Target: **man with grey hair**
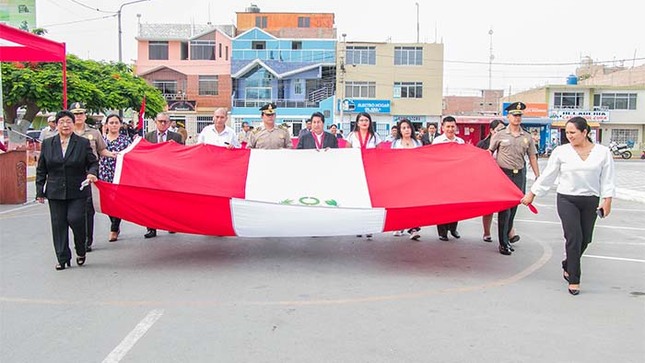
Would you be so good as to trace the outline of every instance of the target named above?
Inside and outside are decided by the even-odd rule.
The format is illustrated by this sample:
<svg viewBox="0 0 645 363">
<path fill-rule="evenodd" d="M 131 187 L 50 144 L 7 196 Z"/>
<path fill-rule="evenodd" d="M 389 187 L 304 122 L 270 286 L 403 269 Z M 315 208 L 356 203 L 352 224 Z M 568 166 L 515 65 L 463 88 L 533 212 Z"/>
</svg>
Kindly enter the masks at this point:
<svg viewBox="0 0 645 363">
<path fill-rule="evenodd" d="M 156 130 L 146 133 L 144 138 L 149 142 L 154 143 L 160 143 L 170 141 L 174 141 L 180 144 L 184 144 L 181 134 L 169 130 L 171 123 L 169 113 L 161 112 L 156 115 L 155 122 Z M 152 238 L 157 236 L 157 230 L 149 227 L 147 227 L 147 231 L 144 235 L 145 238 Z"/>
<path fill-rule="evenodd" d="M 213 120 L 213 124 L 205 127 L 198 136 L 197 143 L 200 144 L 207 144 L 229 148 L 240 148 L 240 144 L 234 130 L 230 127 L 226 125 L 227 117 L 227 110 L 224 108 L 219 108 L 214 111 Z"/>
<path fill-rule="evenodd" d="M 41 131 L 39 138 L 40 141 L 53 136 L 57 134 L 58 132 L 57 128 L 56 127 L 56 122 L 55 115 L 51 115 L 47 118 L 48 126 L 44 127 Z"/>
</svg>

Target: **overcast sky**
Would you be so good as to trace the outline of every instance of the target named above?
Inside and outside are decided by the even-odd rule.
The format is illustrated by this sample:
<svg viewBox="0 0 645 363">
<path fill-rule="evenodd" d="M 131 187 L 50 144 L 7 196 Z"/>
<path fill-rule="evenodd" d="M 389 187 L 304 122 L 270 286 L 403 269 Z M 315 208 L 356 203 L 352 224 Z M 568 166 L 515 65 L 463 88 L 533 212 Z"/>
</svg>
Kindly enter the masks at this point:
<svg viewBox="0 0 645 363">
<path fill-rule="evenodd" d="M 645 61 L 645 22 L 632 1 L 623 0 L 603 1 L 588 0 L 494 1 L 452 0 L 442 1 L 420 0 L 392 0 L 389 6 L 382 6 L 382 1 L 328 0 L 324 1 L 262 0 L 253 1 L 231 0 L 226 1 L 194 0 L 151 0 L 124 6 L 122 12 L 123 60 L 130 63 L 136 59 L 137 14 L 141 14 L 141 23 L 192 23 L 235 24 L 236 12 L 241 12 L 253 2 L 264 12 L 319 12 L 334 13 L 338 36 L 346 32 L 348 41 L 374 41 L 415 42 L 417 38 L 417 2 L 419 13 L 419 37 L 421 42 L 442 42 L 444 46 L 444 95 L 470 95 L 489 87 L 489 63 L 491 37 L 494 58 L 490 80 L 492 88 L 515 92 L 547 84 L 563 84 L 584 56 L 609 65 L 642 65 Z M 118 60 L 118 22 L 114 14 L 126 0 L 37 0 L 37 24 L 49 30 L 48 38 L 67 43 L 68 52 L 84 58 L 99 60 Z"/>
</svg>

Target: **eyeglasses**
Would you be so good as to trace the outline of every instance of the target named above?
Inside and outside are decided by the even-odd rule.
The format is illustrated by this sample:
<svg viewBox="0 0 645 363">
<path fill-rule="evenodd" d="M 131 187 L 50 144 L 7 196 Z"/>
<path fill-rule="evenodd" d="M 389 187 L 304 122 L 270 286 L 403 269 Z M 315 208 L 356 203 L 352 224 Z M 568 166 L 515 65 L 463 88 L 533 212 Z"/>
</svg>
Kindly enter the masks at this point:
<svg viewBox="0 0 645 363">
<path fill-rule="evenodd" d="M 171 122 L 172 121 L 166 120 L 156 120 L 156 122 L 163 124 L 167 124 Z"/>
</svg>

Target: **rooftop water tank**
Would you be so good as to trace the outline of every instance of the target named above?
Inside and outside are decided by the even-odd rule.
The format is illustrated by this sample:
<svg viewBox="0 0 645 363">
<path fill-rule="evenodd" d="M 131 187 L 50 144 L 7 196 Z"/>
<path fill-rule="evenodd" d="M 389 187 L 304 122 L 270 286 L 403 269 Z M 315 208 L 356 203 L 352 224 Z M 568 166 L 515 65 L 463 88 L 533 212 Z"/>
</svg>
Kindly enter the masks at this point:
<svg viewBox="0 0 645 363">
<path fill-rule="evenodd" d="M 572 74 L 568 76 L 566 82 L 567 85 L 577 85 L 578 81 L 578 77 L 575 75 Z"/>
</svg>

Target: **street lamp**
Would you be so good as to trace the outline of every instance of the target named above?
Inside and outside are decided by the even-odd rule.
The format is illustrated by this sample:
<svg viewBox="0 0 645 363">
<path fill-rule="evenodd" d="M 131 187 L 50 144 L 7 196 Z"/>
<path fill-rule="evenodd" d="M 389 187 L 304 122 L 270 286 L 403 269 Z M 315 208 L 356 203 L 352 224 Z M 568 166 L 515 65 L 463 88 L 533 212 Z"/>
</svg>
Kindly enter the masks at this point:
<svg viewBox="0 0 645 363">
<path fill-rule="evenodd" d="M 122 60 L 122 35 L 121 16 L 122 8 L 127 5 L 128 5 L 151 0 L 137 0 L 135 1 L 127 2 L 120 5 L 118 12 L 117 10 L 118 24 L 118 43 L 119 59 L 118 59 L 121 64 Z"/>
</svg>

